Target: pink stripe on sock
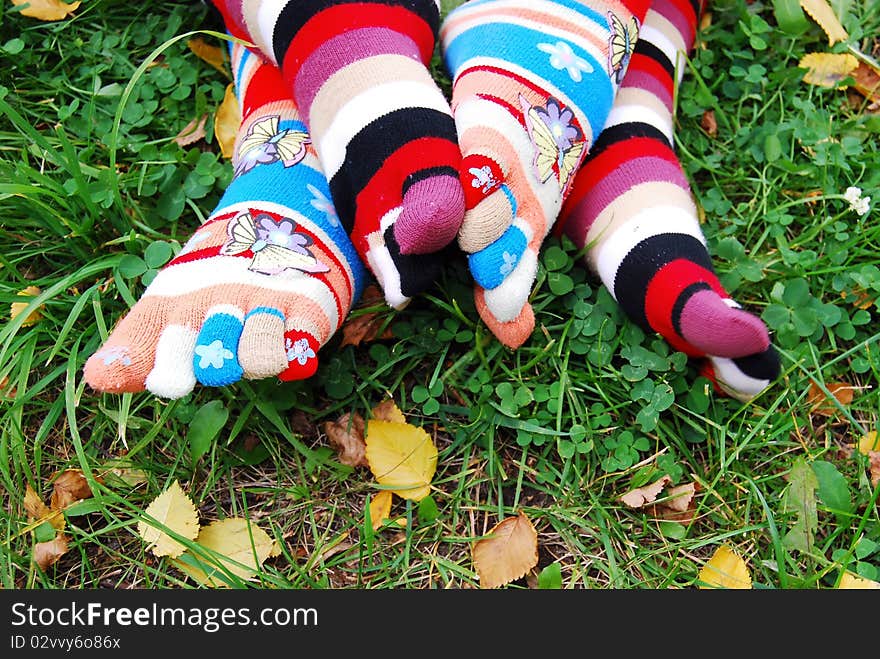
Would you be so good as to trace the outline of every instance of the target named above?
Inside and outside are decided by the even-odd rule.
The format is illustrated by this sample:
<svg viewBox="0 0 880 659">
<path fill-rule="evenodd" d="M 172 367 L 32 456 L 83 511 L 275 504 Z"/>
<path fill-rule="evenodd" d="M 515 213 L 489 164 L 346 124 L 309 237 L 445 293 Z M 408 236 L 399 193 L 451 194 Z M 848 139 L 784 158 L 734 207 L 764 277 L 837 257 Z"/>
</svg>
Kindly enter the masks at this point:
<svg viewBox="0 0 880 659">
<path fill-rule="evenodd" d="M 666 86 L 651 75 L 647 73 L 633 69 L 629 69 L 626 74 L 620 88 L 635 88 L 642 89 L 649 92 L 658 97 L 671 112 L 673 107 L 673 98 Z"/>
<path fill-rule="evenodd" d="M 681 34 L 684 41 L 685 45 L 688 50 L 692 47 L 695 37 L 695 26 L 681 12 L 675 5 L 667 0 L 654 0 L 651 5 L 650 10 L 656 12 L 668 20 Z"/>
<path fill-rule="evenodd" d="M 620 165 L 601 180 L 594 182 L 590 193 L 568 214 L 572 218 L 578 218 L 577 233 L 585 236 L 592 224 L 601 212 L 627 190 L 642 183 L 651 182 L 665 182 L 676 185 L 685 190 L 690 191 L 687 179 L 678 167 L 663 158 L 636 158 Z"/>
<path fill-rule="evenodd" d="M 351 64 L 366 58 L 389 54 L 397 54 L 407 56 L 421 63 L 421 58 L 417 44 L 410 38 L 396 31 L 380 27 L 369 27 L 355 30 L 341 34 L 325 42 L 304 61 L 294 82 L 294 93 L 297 104 L 306 114 L 321 86 L 336 72 Z"/>
</svg>

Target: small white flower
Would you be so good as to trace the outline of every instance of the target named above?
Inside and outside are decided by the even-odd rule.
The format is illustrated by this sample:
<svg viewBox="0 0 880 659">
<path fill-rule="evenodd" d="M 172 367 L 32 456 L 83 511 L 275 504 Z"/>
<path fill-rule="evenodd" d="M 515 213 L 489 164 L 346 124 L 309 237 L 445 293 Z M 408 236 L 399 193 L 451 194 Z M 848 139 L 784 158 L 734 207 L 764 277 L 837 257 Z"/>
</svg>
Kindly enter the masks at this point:
<svg viewBox="0 0 880 659">
<path fill-rule="evenodd" d="M 566 70 L 569 75 L 574 82 L 580 82 L 582 79 L 582 73 L 590 73 L 594 70 L 591 64 L 576 55 L 569 44 L 559 40 L 555 45 L 547 43 L 540 43 L 536 45 L 538 49 L 550 55 L 550 65 L 559 70 Z"/>
<path fill-rule="evenodd" d="M 500 268 L 500 273 L 505 276 L 509 275 L 512 272 L 517 261 L 517 256 L 506 251 L 501 255 L 504 260 L 504 264 Z"/>
<path fill-rule="evenodd" d="M 305 365 L 310 358 L 314 358 L 316 355 L 315 351 L 309 346 L 307 339 L 303 338 L 293 342 L 289 338 L 286 340 L 287 356 L 288 362 L 296 361 L 301 365 Z"/>
<path fill-rule="evenodd" d="M 339 219 L 333 203 L 321 191 L 311 184 L 307 184 L 307 188 L 313 197 L 310 203 L 316 209 L 325 214 L 329 223 L 335 227 L 339 226 Z"/>
<path fill-rule="evenodd" d="M 844 199 L 849 202 L 849 209 L 855 211 L 859 216 L 863 216 L 869 213 L 871 197 L 862 197 L 862 191 L 859 187 L 851 186 L 846 189 L 844 195 Z"/>
<path fill-rule="evenodd" d="M 498 184 L 489 166 L 486 165 L 480 168 L 471 168 L 467 171 L 475 177 L 470 181 L 473 188 L 482 188 L 483 194 L 487 194 L 490 190 Z"/>
<path fill-rule="evenodd" d="M 195 348 L 195 354 L 200 357 L 199 368 L 204 369 L 210 367 L 218 369 L 222 368 L 226 360 L 235 358 L 233 353 L 228 349 L 224 347 L 222 342 L 218 339 L 207 345 L 200 345 Z"/>
</svg>

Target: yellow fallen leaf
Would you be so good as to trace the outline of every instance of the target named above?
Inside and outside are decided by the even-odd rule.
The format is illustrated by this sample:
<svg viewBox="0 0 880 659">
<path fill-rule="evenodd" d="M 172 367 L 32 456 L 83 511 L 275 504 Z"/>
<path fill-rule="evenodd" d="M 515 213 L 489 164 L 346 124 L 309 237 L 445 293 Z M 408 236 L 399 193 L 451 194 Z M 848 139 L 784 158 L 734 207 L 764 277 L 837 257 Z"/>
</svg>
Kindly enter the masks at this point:
<svg viewBox="0 0 880 659">
<path fill-rule="evenodd" d="M 144 470 L 133 468 L 132 463 L 124 458 L 112 458 L 103 464 L 102 477 L 112 484 L 125 484 L 133 487 L 144 484 L 149 480 L 147 474 Z"/>
<path fill-rule="evenodd" d="M 476 542 L 473 547 L 473 560 L 480 582 L 480 587 L 487 589 L 495 588 L 521 578 L 538 563 L 537 533 L 527 516 L 521 511 L 517 516 L 504 519 L 490 530 L 489 536 Z"/>
<path fill-rule="evenodd" d="M 44 305 L 39 305 L 26 316 L 22 323 L 22 326 L 29 326 L 33 325 L 42 318 L 41 310 Z M 13 320 L 21 314 L 22 314 L 29 304 L 29 302 L 15 302 L 10 305 L 10 320 Z M 35 297 L 41 293 L 41 289 L 36 286 L 29 286 L 16 294 L 22 296 Z"/>
<path fill-rule="evenodd" d="M 23 504 L 30 520 L 38 523 L 48 522 L 58 531 L 64 530 L 65 525 L 65 520 L 63 514 L 58 510 L 52 510 L 48 508 L 38 494 L 27 484 Z"/>
<path fill-rule="evenodd" d="M 369 508 L 372 529 L 376 531 L 382 526 L 385 520 L 389 518 L 393 495 L 390 490 L 381 490 L 373 497 L 370 503 Z"/>
<path fill-rule="evenodd" d="M 188 48 L 201 59 L 222 73 L 228 76 L 228 72 L 226 68 L 226 60 L 223 48 L 207 43 L 202 37 L 195 37 L 187 42 Z"/>
<path fill-rule="evenodd" d="M 405 423 L 398 423 L 374 419 L 367 422 L 366 443 L 366 458 L 370 468 L 379 483 L 385 486 L 402 498 L 419 501 L 430 493 L 430 484 L 436 469 L 438 452 L 429 434 L 421 428 Z"/>
<path fill-rule="evenodd" d="M 840 23 L 840 22 L 831 6 L 824 0 L 800 0 L 800 5 L 822 29 L 828 37 L 830 46 L 839 41 L 845 41 L 849 35 Z"/>
<path fill-rule="evenodd" d="M 852 54 L 814 53 L 808 53 L 800 59 L 798 66 L 807 70 L 803 78 L 804 82 L 822 87 L 835 88 L 858 67 L 858 61 Z"/>
<path fill-rule="evenodd" d="M 69 4 L 56 0 L 11 0 L 14 6 L 28 5 L 20 11 L 21 15 L 34 18 L 45 21 L 52 21 L 61 20 L 65 18 L 79 7 L 82 2 L 78 1 Z"/>
<path fill-rule="evenodd" d="M 53 540 L 44 542 L 36 543 L 33 550 L 33 560 L 44 571 L 49 567 L 57 562 L 68 550 L 68 542 L 65 534 L 59 533 Z"/>
<path fill-rule="evenodd" d="M 239 104 L 234 92 L 234 86 L 231 82 L 226 88 L 223 100 L 215 113 L 214 122 L 214 133 L 220 147 L 222 155 L 227 159 L 232 158 L 237 134 L 241 123 L 241 116 Z"/>
<path fill-rule="evenodd" d="M 880 583 L 858 576 L 850 572 L 845 572 L 838 586 L 838 589 L 880 589 Z"/>
<path fill-rule="evenodd" d="M 137 529 L 139 536 L 149 544 L 148 549 L 156 556 L 168 556 L 175 558 L 184 552 L 186 547 L 153 524 L 159 524 L 190 540 L 195 539 L 199 532 L 198 514 L 194 504 L 182 489 L 178 481 L 174 481 L 167 489 L 150 503 L 145 512 L 157 522 L 142 520 L 138 522 Z"/>
<path fill-rule="evenodd" d="M 699 572 L 700 588 L 705 589 L 721 588 L 726 589 L 752 589 L 752 580 L 748 569 L 742 558 L 730 547 L 722 544 L 715 552 L 711 558 Z"/>
<path fill-rule="evenodd" d="M 180 557 L 173 561 L 177 567 L 203 585 L 214 587 L 227 587 L 225 572 L 218 567 L 211 569 L 212 565 L 219 565 L 240 578 L 246 580 L 252 578 L 268 557 L 279 554 L 280 550 L 274 540 L 264 531 L 244 518 L 229 518 L 223 520 L 215 521 L 201 528 L 196 539 L 197 544 L 220 555 L 216 557 L 209 554 L 207 557 L 195 556 L 188 552 L 185 561 Z M 211 574 L 191 563 L 201 563 Z"/>
<path fill-rule="evenodd" d="M 880 451 L 880 438 L 878 435 L 877 431 L 871 431 L 862 437 L 859 442 L 858 447 L 859 452 L 865 455 L 869 455 L 870 452 L 875 451 Z"/>
<path fill-rule="evenodd" d="M 372 417 L 375 419 L 399 423 L 406 423 L 406 418 L 396 405 L 393 399 L 388 399 L 375 406 L 372 410 Z"/>
<path fill-rule="evenodd" d="M 622 495 L 619 499 L 628 506 L 634 508 L 640 508 L 655 501 L 657 497 L 667 484 L 671 482 L 671 478 L 667 475 L 665 475 L 653 483 L 634 489 Z"/>
</svg>

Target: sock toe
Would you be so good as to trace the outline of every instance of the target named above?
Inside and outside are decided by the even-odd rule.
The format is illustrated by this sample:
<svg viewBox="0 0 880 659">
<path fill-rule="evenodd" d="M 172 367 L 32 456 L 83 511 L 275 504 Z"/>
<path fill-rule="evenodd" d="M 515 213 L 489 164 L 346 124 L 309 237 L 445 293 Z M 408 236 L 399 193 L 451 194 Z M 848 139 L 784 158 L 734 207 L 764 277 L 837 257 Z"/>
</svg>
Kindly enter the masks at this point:
<svg viewBox="0 0 880 659">
<path fill-rule="evenodd" d="M 727 358 L 737 358 L 764 352 L 770 344 L 769 335 L 765 325 L 759 318 L 742 310 L 728 306 L 718 294 L 711 290 L 700 290 L 689 297 L 682 307 L 679 325 L 683 338 L 697 348 L 710 355 Z"/>
<path fill-rule="evenodd" d="M 198 335 L 196 330 L 185 325 L 171 324 L 164 329 L 156 345 L 155 363 L 145 382 L 146 389 L 158 397 L 170 399 L 180 398 L 194 390 L 196 378 L 193 368 L 193 355 Z"/>
<path fill-rule="evenodd" d="M 535 317 L 531 305 L 527 303 L 522 306 L 517 316 L 511 320 L 505 321 L 498 320 L 486 302 L 484 290 L 477 284 L 474 289 L 474 298 L 477 311 L 486 325 L 502 344 L 512 349 L 519 348 L 531 335 L 535 326 Z"/>
<path fill-rule="evenodd" d="M 474 208 L 467 211 L 458 234 L 458 245 L 465 253 L 475 253 L 485 248 L 500 238 L 513 222 L 517 211 L 517 204 L 509 188 L 505 185 L 488 196 L 477 204 Z"/>
<path fill-rule="evenodd" d="M 779 375 L 781 371 L 781 365 L 778 353 L 773 346 L 769 345 L 766 349 L 758 353 L 734 359 L 723 358 L 711 356 L 707 358 L 703 373 L 715 383 L 718 389 L 736 399 L 747 402 L 754 398 L 767 388 Z"/>
<path fill-rule="evenodd" d="M 242 376 L 246 379 L 261 379 L 279 374 L 287 368 L 288 362 L 284 345 L 284 325 L 285 321 L 283 313 L 277 309 L 269 307 L 258 307 L 246 314 L 238 346 L 238 361 L 243 371 Z"/>
<path fill-rule="evenodd" d="M 426 178 L 410 185 L 403 197 L 403 211 L 394 226 L 395 237 L 402 253 L 407 254 L 423 254 L 438 251 L 453 241 L 461 225 L 465 211 L 465 198 L 458 178 L 448 175 L 440 175 Z"/>
<path fill-rule="evenodd" d="M 318 355 L 319 343 L 312 334 L 298 329 L 292 329 L 284 334 L 285 368 L 278 374 L 278 378 L 283 381 L 293 381 L 306 379 L 312 377 L 317 371 L 319 363 Z"/>
<path fill-rule="evenodd" d="M 216 387 L 229 385 L 241 379 L 243 371 L 237 357 L 239 341 L 243 330 L 243 312 L 232 305 L 217 305 L 209 310 L 198 336 L 194 350 L 193 367 L 196 379 L 203 385 Z"/>
</svg>

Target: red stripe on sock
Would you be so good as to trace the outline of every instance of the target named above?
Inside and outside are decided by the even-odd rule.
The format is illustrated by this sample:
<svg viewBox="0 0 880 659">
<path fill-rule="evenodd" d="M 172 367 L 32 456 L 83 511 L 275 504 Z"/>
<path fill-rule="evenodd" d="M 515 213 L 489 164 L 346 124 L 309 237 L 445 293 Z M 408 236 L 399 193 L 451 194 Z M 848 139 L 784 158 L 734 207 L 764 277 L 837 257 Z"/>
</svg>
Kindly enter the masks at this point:
<svg viewBox="0 0 880 659">
<path fill-rule="evenodd" d="M 641 24 L 653 0 L 622 0 L 622 4 L 637 18 L 640 24 Z"/>
<path fill-rule="evenodd" d="M 295 80 L 301 65 L 318 47 L 332 37 L 349 30 L 373 27 L 384 27 L 404 34 L 411 38 L 418 46 L 423 63 L 427 66 L 432 58 L 435 44 L 434 35 L 430 26 L 415 13 L 403 7 L 368 3 L 346 3 L 342 5 L 329 7 L 309 19 L 293 38 L 285 54 L 282 67 L 285 79 L 292 84 Z"/>
<path fill-rule="evenodd" d="M 277 68 L 267 64 L 258 67 L 251 78 L 244 93 L 243 112 L 243 120 L 256 110 L 269 103 L 285 101 L 290 103 L 290 95 Z"/>
<path fill-rule="evenodd" d="M 687 259 L 676 259 L 661 268 L 651 280 L 645 293 L 645 313 L 650 326 L 664 337 L 675 349 L 694 357 L 706 355 L 683 339 L 675 330 L 672 319 L 673 308 L 682 291 L 692 284 L 703 282 L 707 284 L 722 297 L 728 297 L 716 275 Z"/>
<path fill-rule="evenodd" d="M 355 217 L 352 239 L 361 254 L 366 254 L 369 248 L 366 236 L 378 230 L 381 218 L 392 209 L 401 206 L 403 186 L 408 176 L 413 173 L 413 163 L 418 163 L 418 170 L 439 167 L 448 167 L 456 171 L 460 171 L 461 155 L 458 144 L 441 138 L 425 137 L 407 143 L 388 157 L 357 196 Z"/>
</svg>

